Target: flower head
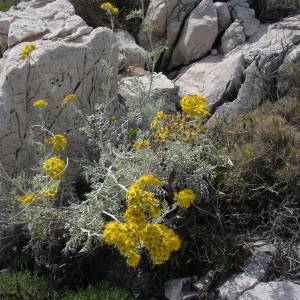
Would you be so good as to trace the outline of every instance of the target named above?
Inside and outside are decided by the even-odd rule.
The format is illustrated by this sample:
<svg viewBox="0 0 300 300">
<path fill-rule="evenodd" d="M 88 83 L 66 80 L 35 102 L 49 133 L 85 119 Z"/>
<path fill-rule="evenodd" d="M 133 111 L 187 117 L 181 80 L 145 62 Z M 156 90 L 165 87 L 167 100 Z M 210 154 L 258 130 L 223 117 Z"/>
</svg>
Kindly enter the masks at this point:
<svg viewBox="0 0 300 300">
<path fill-rule="evenodd" d="M 19 57 L 20 60 L 24 60 L 30 55 L 33 50 L 37 48 L 37 46 L 33 44 L 28 44 L 26 45 L 22 48 L 20 52 Z"/>
<path fill-rule="evenodd" d="M 137 149 L 142 149 L 150 146 L 151 145 L 151 141 L 147 140 L 139 140 L 141 141 L 137 141 L 133 144 L 133 148 L 139 150 Z"/>
<path fill-rule="evenodd" d="M 66 96 L 65 96 L 63 100 L 63 104 L 67 104 L 69 102 L 74 100 L 78 98 L 78 95 L 74 93 L 73 94 L 69 94 Z"/>
<path fill-rule="evenodd" d="M 55 184 L 52 185 L 48 188 L 43 189 L 39 194 L 43 197 L 46 198 L 54 197 L 58 192 L 58 186 Z"/>
<path fill-rule="evenodd" d="M 144 185 L 148 184 L 160 186 L 161 185 L 163 185 L 163 182 L 154 176 L 155 175 L 149 174 L 145 174 L 138 178 L 137 183 L 140 185 Z"/>
<path fill-rule="evenodd" d="M 117 15 L 119 12 L 118 8 L 113 6 L 110 2 L 105 2 L 101 4 L 100 7 L 102 9 L 109 13 L 114 14 L 112 15 Z"/>
<path fill-rule="evenodd" d="M 193 116 L 208 115 L 210 115 L 206 103 L 207 99 L 203 96 L 198 95 L 194 94 L 189 94 L 180 99 L 180 103 L 183 113 Z"/>
<path fill-rule="evenodd" d="M 25 204 L 31 203 L 34 199 L 35 195 L 33 194 L 25 194 L 25 195 L 17 197 L 17 199 L 20 203 Z"/>
<path fill-rule="evenodd" d="M 164 116 L 164 112 L 163 111 L 159 111 L 159 113 L 158 111 L 150 124 L 150 128 L 151 130 L 155 129 L 159 122 Z"/>
<path fill-rule="evenodd" d="M 44 141 L 45 144 L 51 144 L 52 146 L 52 150 L 55 152 L 62 150 L 66 150 L 68 143 L 67 139 L 64 135 L 60 134 L 57 134 L 52 137 L 48 138 L 47 137 Z"/>
<path fill-rule="evenodd" d="M 48 106 L 48 102 L 47 101 L 43 99 L 39 99 L 39 100 L 34 101 L 32 105 L 32 106 L 37 107 Z"/>
<path fill-rule="evenodd" d="M 64 177 L 64 173 L 65 165 L 64 161 L 58 157 L 55 156 L 51 157 L 43 162 L 42 168 L 46 173 L 49 178 L 56 180 L 62 179 Z"/>
<path fill-rule="evenodd" d="M 192 202 L 196 199 L 196 194 L 190 189 L 185 188 L 177 193 L 176 191 L 174 194 L 174 200 L 177 201 L 178 205 L 179 206 L 184 208 L 188 208 Z"/>
</svg>

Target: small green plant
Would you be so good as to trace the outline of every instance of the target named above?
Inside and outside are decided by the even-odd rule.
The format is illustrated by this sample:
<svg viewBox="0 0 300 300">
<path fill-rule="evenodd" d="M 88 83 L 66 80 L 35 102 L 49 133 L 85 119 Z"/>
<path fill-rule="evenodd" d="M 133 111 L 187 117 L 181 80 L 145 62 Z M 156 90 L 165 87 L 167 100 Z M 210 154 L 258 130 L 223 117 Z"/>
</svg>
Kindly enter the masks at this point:
<svg viewBox="0 0 300 300">
<path fill-rule="evenodd" d="M 12 5 L 13 5 L 12 0 L 6 0 L 2 3 L 0 3 L 0 11 L 5 11 L 9 10 Z"/>
</svg>

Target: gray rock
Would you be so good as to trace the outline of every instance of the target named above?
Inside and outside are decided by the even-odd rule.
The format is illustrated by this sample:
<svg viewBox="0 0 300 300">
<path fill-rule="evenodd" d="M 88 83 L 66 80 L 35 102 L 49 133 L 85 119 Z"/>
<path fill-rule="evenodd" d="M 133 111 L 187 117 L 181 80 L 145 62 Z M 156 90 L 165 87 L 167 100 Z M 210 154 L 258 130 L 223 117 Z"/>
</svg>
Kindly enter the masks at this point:
<svg viewBox="0 0 300 300">
<path fill-rule="evenodd" d="M 55 133 L 61 133 L 68 132 L 67 136 L 70 143 L 70 156 L 79 158 L 85 151 L 86 146 L 83 138 L 78 133 L 78 129 L 82 124 L 79 115 L 75 113 L 71 106 L 62 107 L 62 100 L 67 94 L 76 92 L 80 99 L 77 103 L 87 114 L 92 113 L 97 102 L 104 101 L 105 97 L 100 85 L 106 82 L 108 71 L 104 61 L 109 59 L 112 53 L 112 74 L 111 87 L 113 91 L 116 87 L 117 69 L 117 50 L 110 51 L 110 46 L 115 43 L 113 33 L 108 28 L 97 28 L 88 35 L 82 36 L 74 42 L 41 40 L 33 42 L 38 48 L 32 52 L 31 60 L 19 61 L 20 50 L 25 44 L 21 43 L 6 51 L 2 60 L 2 68 L 0 74 L 0 160 L 8 171 L 24 169 L 32 164 L 32 150 L 27 142 L 31 125 L 39 122 L 38 109 L 31 106 L 36 99 L 45 99 L 50 103 L 45 109 L 44 118 L 45 126 Z"/>
<path fill-rule="evenodd" d="M 259 283 L 253 288 L 247 291 L 241 296 L 237 300 L 300 300 L 300 285 L 287 281 L 283 281 L 281 282 L 273 282 Z"/>
<path fill-rule="evenodd" d="M 240 299 L 239 297 L 247 290 L 253 287 L 265 279 L 269 271 L 271 264 L 273 260 L 273 255 L 269 252 L 270 248 L 266 248 L 259 248 L 254 249 L 252 256 L 248 258 L 244 265 L 242 269 L 242 273 L 234 275 L 225 282 L 219 289 L 219 294 L 221 299 L 232 300 Z"/>
<path fill-rule="evenodd" d="M 258 32 L 260 26 L 260 22 L 255 18 L 255 12 L 253 9 L 249 8 L 249 5 L 247 0 L 230 0 L 228 4 L 231 9 L 231 13 L 234 20 L 239 19 L 240 20 L 243 27 L 244 27 L 244 31 L 247 37 L 249 37 Z"/>
<path fill-rule="evenodd" d="M 244 28 L 239 20 L 235 20 L 225 32 L 223 36 L 222 37 L 222 51 L 225 53 L 229 52 L 235 48 L 239 45 L 245 42 L 246 38 L 246 36 L 244 32 Z"/>
<path fill-rule="evenodd" d="M 143 48 L 137 45 L 133 36 L 132 36 L 127 32 L 122 30 L 118 30 L 115 34 L 115 35 L 118 45 L 119 50 L 122 58 L 121 59 L 120 68 L 126 68 L 131 65 L 132 66 L 144 67 L 145 65 L 145 58 L 147 53 L 146 52 Z"/>
<path fill-rule="evenodd" d="M 218 32 L 218 19 L 217 12 L 212 0 L 202 0 L 191 13 L 185 23 L 177 44 L 173 52 L 170 64 L 170 68 L 185 64 L 185 65 L 193 61 L 202 57 L 210 51 L 217 36 Z"/>
<path fill-rule="evenodd" d="M 232 21 L 230 12 L 228 6 L 228 4 L 224 2 L 215 2 L 214 4 L 216 8 L 218 17 L 218 29 L 219 33 L 225 31 L 229 26 Z"/>
<path fill-rule="evenodd" d="M 242 54 L 245 65 L 244 81 L 237 93 L 236 98 L 230 102 L 225 103 L 219 107 L 209 121 L 211 125 L 217 120 L 226 120 L 230 122 L 237 115 L 246 113 L 255 108 L 260 104 L 267 99 L 276 99 L 278 96 L 278 89 L 280 86 L 274 85 L 274 78 L 276 78 L 278 71 L 285 60 L 297 45 L 293 42 L 298 40 L 300 25 L 300 15 L 293 17 L 287 18 L 275 24 L 262 24 L 259 31 L 254 35 L 245 43 L 241 45 L 228 54 L 238 53 Z"/>
<path fill-rule="evenodd" d="M 166 282 L 165 285 L 165 297 L 170 300 L 195 300 L 200 299 L 196 292 L 192 291 L 191 278 L 181 278 L 179 279 L 174 279 Z"/>
<path fill-rule="evenodd" d="M 208 100 L 208 104 L 211 111 L 213 111 L 224 102 L 230 101 L 230 97 L 234 97 L 242 84 L 244 67 L 243 57 L 241 53 L 237 53 L 227 57 L 221 55 L 209 56 L 184 68 L 181 69 L 179 74 L 174 81 L 175 86 L 177 87 L 179 96 L 181 97 L 187 94 L 197 94 L 204 95 Z"/>
</svg>

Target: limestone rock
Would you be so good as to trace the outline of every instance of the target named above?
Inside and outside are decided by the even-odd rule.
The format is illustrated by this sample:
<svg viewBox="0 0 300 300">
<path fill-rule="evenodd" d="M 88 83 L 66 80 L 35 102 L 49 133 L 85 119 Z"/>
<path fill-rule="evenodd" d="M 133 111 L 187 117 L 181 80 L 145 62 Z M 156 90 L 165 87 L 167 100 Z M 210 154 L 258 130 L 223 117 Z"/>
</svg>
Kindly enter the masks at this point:
<svg viewBox="0 0 300 300">
<path fill-rule="evenodd" d="M 119 87 L 119 93 L 125 100 L 132 98 L 147 97 L 151 99 L 148 101 L 156 101 L 161 100 L 165 105 L 165 110 L 169 112 L 174 112 L 175 110 L 176 89 L 172 81 L 167 78 L 166 76 L 161 73 L 153 73 L 153 79 L 151 79 L 150 74 L 148 75 L 137 77 L 138 76 L 129 77 L 125 77 L 121 79 Z M 149 96 L 148 93 L 151 84 L 151 92 Z"/>
<path fill-rule="evenodd" d="M 211 111 L 220 105 L 225 102 L 230 101 L 230 97 L 234 97 L 241 86 L 244 69 L 244 64 L 241 52 L 224 58 L 222 55 L 213 56 L 209 56 L 182 69 L 174 82 L 175 85 L 178 89 L 179 96 L 181 97 L 187 94 L 199 94 L 207 97 L 209 106 Z"/>
<path fill-rule="evenodd" d="M 142 69 L 145 65 L 145 62 L 146 52 L 143 48 L 137 45 L 133 36 L 132 36 L 127 32 L 122 30 L 118 30 L 115 34 L 116 39 L 118 44 L 118 47 L 122 58 L 121 59 L 121 68 L 126 68 L 129 66 L 133 66 L 142 67 Z"/>
<path fill-rule="evenodd" d="M 273 282 L 259 283 L 253 288 L 247 291 L 241 296 L 237 300 L 296 300 L 300 299 L 300 285 L 287 281 L 282 281 L 280 282 Z"/>
<path fill-rule="evenodd" d="M 247 37 L 249 37 L 258 32 L 260 26 L 260 22 L 255 18 L 255 11 L 249 7 L 248 1 L 246 0 L 230 0 L 228 4 L 231 10 L 232 16 L 234 20 L 239 19 L 244 28 L 244 31 Z"/>
<path fill-rule="evenodd" d="M 241 24 L 240 20 L 236 19 L 225 32 L 223 36 L 222 37 L 222 51 L 225 53 L 229 52 L 241 44 L 246 41 L 246 36 L 244 32 L 244 28 Z"/>
<path fill-rule="evenodd" d="M 265 279 L 268 272 L 270 268 L 273 258 L 273 254 L 268 247 L 264 248 L 258 247 L 253 252 L 252 257 L 248 258 L 245 264 L 242 269 L 243 271 L 241 274 L 234 275 L 222 285 L 219 289 L 220 299 L 233 300 L 240 299 L 239 296 L 243 294 L 247 290 L 258 284 L 261 281 Z"/>
<path fill-rule="evenodd" d="M 225 31 L 229 26 L 231 22 L 231 15 L 228 6 L 228 4 L 224 2 L 215 2 L 214 4 L 216 8 L 218 17 L 218 29 L 219 33 Z"/>
<path fill-rule="evenodd" d="M 62 106 L 62 100 L 68 93 L 77 93 L 79 97 L 77 105 L 88 114 L 93 112 L 95 104 L 104 100 L 104 93 L 100 86 L 107 81 L 108 70 L 103 60 L 109 60 L 110 46 L 115 43 L 113 33 L 108 28 L 97 28 L 88 35 L 82 36 L 73 42 L 41 40 L 33 42 L 38 48 L 31 53 L 32 58 L 23 61 L 19 61 L 19 51 L 26 43 L 21 43 L 6 51 L 2 63 L 0 75 L 0 160 L 9 171 L 18 170 L 31 166 L 34 152 L 26 142 L 29 136 L 31 125 L 39 123 L 38 108 L 31 106 L 36 99 L 46 99 L 50 104 L 44 108 L 44 121 L 47 128 L 55 133 L 67 133 L 70 143 L 70 157 L 77 158 L 83 153 L 86 146 L 78 132 L 81 122 L 79 115 L 75 113 L 71 106 Z M 112 65 L 112 77 L 111 82 L 113 91 L 116 87 L 117 63 L 116 48 L 112 52 L 113 56 Z"/>
<path fill-rule="evenodd" d="M 170 300 L 183 300 L 181 299 L 190 300 L 195 300 L 200 299 L 199 295 L 192 289 L 191 278 L 182 278 L 178 279 L 174 279 L 166 282 L 165 285 L 165 297 Z"/>
<path fill-rule="evenodd" d="M 236 115 L 246 113 L 255 108 L 261 103 L 267 99 L 277 99 L 278 95 L 278 87 L 274 82 L 280 67 L 284 62 L 285 58 L 291 53 L 296 46 L 295 41 L 297 42 L 300 28 L 300 15 L 287 18 L 275 24 L 262 24 L 259 31 L 254 35 L 245 43 L 228 54 L 237 53 L 242 54 L 245 65 L 244 81 L 237 93 L 236 99 L 219 106 L 214 114 L 210 119 L 208 123 L 213 124 L 215 120 L 219 119 L 231 121 Z"/>
<path fill-rule="evenodd" d="M 39 39 L 42 37 L 45 39 L 62 39 L 73 40 L 92 31 L 92 28 L 87 26 L 85 22 L 79 17 L 75 15 L 74 7 L 66 0 L 37 0 L 28 2 L 24 0 L 20 2 L 17 6 L 10 9 L 6 14 L 11 18 L 10 21 L 8 35 L 8 47 L 11 47 L 23 41 L 31 41 Z"/>
<path fill-rule="evenodd" d="M 0 56 L 1 58 L 4 52 L 7 48 L 7 44 L 9 27 L 11 20 L 11 19 L 7 13 L 1 12 L 0 13 Z"/>
<path fill-rule="evenodd" d="M 172 54 L 171 63 L 171 67 L 176 67 L 183 64 L 187 64 L 193 61 L 202 57 L 210 51 L 218 33 L 218 19 L 217 12 L 212 0 L 202 0 L 191 13 L 185 23 L 179 39 L 177 44 Z"/>
</svg>

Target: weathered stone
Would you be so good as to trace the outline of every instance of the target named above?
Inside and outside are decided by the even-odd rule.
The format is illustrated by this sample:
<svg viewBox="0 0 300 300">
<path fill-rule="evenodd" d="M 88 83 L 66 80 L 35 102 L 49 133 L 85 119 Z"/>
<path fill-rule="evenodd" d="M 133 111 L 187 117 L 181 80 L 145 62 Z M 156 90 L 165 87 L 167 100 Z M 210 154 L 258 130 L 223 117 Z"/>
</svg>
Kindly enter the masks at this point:
<svg viewBox="0 0 300 300">
<path fill-rule="evenodd" d="M 249 5 L 247 0 L 230 0 L 228 4 L 231 9 L 231 13 L 234 20 L 239 19 L 244 28 L 244 31 L 247 37 L 249 37 L 258 32 L 260 26 L 260 22 L 255 18 L 255 12 L 253 9 L 249 8 Z"/>
<path fill-rule="evenodd" d="M 228 28 L 231 23 L 231 15 L 228 6 L 228 4 L 224 2 L 215 2 L 214 4 L 216 8 L 218 17 L 218 29 L 219 33 L 224 31 Z"/>
<path fill-rule="evenodd" d="M 218 19 L 217 12 L 212 0 L 205 0 L 200 2 L 196 7 L 191 13 L 185 23 L 179 39 L 177 44 L 172 54 L 171 63 L 170 61 L 171 67 L 176 67 L 183 64 L 187 64 L 193 61 L 202 57 L 209 52 L 217 36 L 218 32 Z"/>
<path fill-rule="evenodd" d="M 222 51 L 225 53 L 229 52 L 239 45 L 246 41 L 246 36 L 244 32 L 244 29 L 239 20 L 235 20 L 225 32 L 223 36 L 222 37 Z"/>
<path fill-rule="evenodd" d="M 213 56 L 209 56 L 182 69 L 174 82 L 175 85 L 178 89 L 179 96 L 181 97 L 187 94 L 199 94 L 207 97 L 209 106 L 211 111 L 214 111 L 216 107 L 220 106 L 223 103 L 228 101 L 235 96 L 241 85 L 243 77 L 244 67 L 243 58 L 241 52 L 224 58 L 222 55 Z"/>
<path fill-rule="evenodd" d="M 256 285 L 261 281 L 265 279 L 268 272 L 271 266 L 273 258 L 273 254 L 268 249 L 264 248 L 258 247 L 253 252 L 252 256 L 248 258 L 245 264 L 242 268 L 243 272 L 239 274 L 235 275 L 224 283 L 219 289 L 220 299 L 233 300 L 240 299 L 239 297 L 247 290 L 248 290 Z"/>
<path fill-rule="evenodd" d="M 300 15 L 293 17 L 287 18 L 275 24 L 262 24 L 259 32 L 249 38 L 249 40 L 237 49 L 230 52 L 231 56 L 233 52 L 242 54 L 246 68 L 244 75 L 244 81 L 237 93 L 237 97 L 229 102 L 225 103 L 219 107 L 209 121 L 210 124 L 214 124 L 215 120 L 224 120 L 231 121 L 236 115 L 246 113 L 255 108 L 260 104 L 267 99 L 277 99 L 278 95 L 277 84 L 276 86 L 274 80 L 278 71 L 284 60 L 295 47 L 294 41 L 297 40 L 298 33 L 300 29 Z"/>
<path fill-rule="evenodd" d="M 11 21 L 11 17 L 7 16 L 9 15 L 3 12 L 0 12 L 0 56 L 1 58 L 4 52 L 7 48 L 7 44 L 9 27 Z"/>
<path fill-rule="evenodd" d="M 143 48 L 137 45 L 133 36 L 132 36 L 127 32 L 122 30 L 118 30 L 115 34 L 116 39 L 118 44 L 118 46 L 121 56 L 120 68 L 126 68 L 129 66 L 135 66 L 142 67 L 142 69 L 145 65 L 145 62 L 146 52 Z"/>
<path fill-rule="evenodd" d="M 165 110 L 174 112 L 175 110 L 176 89 L 172 81 L 167 78 L 166 76 L 161 73 L 154 73 L 152 80 L 149 72 L 148 76 L 135 77 L 137 76 L 123 78 L 120 82 L 119 91 L 120 95 L 126 100 L 130 98 L 135 98 L 147 96 L 153 101 L 157 101 L 159 98 L 165 102 Z M 151 85 L 151 91 L 149 95 L 148 94 Z"/>
<path fill-rule="evenodd" d="M 24 61 L 19 61 L 19 51 L 25 44 L 21 43 L 6 51 L 2 63 L 2 67 L 0 75 L 0 160 L 9 171 L 29 167 L 33 158 L 30 147 L 26 142 L 29 136 L 31 125 L 39 122 L 38 109 L 31 104 L 38 99 L 46 99 L 50 105 L 44 108 L 44 121 L 47 128 L 56 133 L 66 132 L 70 142 L 70 156 L 79 158 L 86 146 L 80 139 L 78 132 L 81 122 L 79 117 L 70 106 L 63 107 L 61 103 L 65 95 L 76 92 L 80 100 L 76 103 L 87 113 L 92 113 L 97 102 L 101 102 L 104 98 L 104 93 L 100 85 L 108 81 L 108 71 L 103 60 L 109 60 L 110 55 L 113 54 L 111 62 L 113 75 L 111 79 L 112 89 L 116 88 L 117 57 L 116 50 L 111 51 L 111 45 L 115 44 L 113 33 L 108 28 L 97 28 L 88 35 L 82 36 L 74 42 L 40 40 L 35 42 L 37 49 L 32 52 L 32 58 Z"/>
<path fill-rule="evenodd" d="M 166 282 L 165 285 L 165 297 L 170 300 L 193 300 L 200 299 L 196 292 L 192 292 L 191 278 L 181 278 L 179 279 L 174 279 Z"/>
<path fill-rule="evenodd" d="M 253 288 L 247 291 L 237 299 L 239 300 L 296 300 L 300 299 L 300 285 L 287 281 L 282 281 L 280 282 L 273 282 L 259 283 Z"/>
</svg>

